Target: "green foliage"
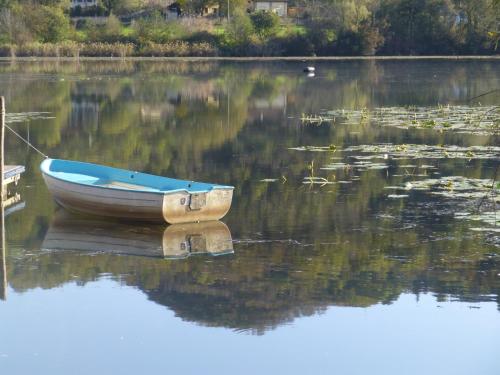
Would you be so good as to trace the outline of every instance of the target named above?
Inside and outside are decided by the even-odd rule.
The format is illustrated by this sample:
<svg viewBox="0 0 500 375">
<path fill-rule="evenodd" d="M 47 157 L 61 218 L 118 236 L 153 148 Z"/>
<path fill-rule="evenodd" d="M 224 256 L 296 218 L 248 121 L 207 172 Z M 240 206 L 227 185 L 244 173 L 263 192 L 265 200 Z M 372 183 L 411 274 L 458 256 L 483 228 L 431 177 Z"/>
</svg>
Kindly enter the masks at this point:
<svg viewBox="0 0 500 375">
<path fill-rule="evenodd" d="M 279 24 L 279 16 L 272 12 L 259 11 L 251 14 L 250 18 L 256 33 L 262 38 L 268 37 L 276 32 Z"/>
<path fill-rule="evenodd" d="M 411 54 L 421 54 L 432 53 L 439 50 L 444 54 L 453 49 L 454 43 L 452 35 L 457 14 L 455 12 L 449 0 L 388 0 L 383 2 L 378 14 L 379 19 L 388 27 L 385 28 L 386 42 L 383 48 L 384 52 L 390 54 L 396 53 Z"/>
<path fill-rule="evenodd" d="M 245 54 L 254 41 L 254 28 L 250 17 L 244 12 L 238 11 L 231 17 L 230 21 L 227 25 L 224 36 L 224 47 L 227 49 L 234 50 L 238 54 Z"/>
<path fill-rule="evenodd" d="M 39 41 L 46 42 L 56 42 L 61 41 L 69 37 L 70 31 L 70 26 L 68 17 L 63 12 L 62 8 L 47 6 L 40 6 L 31 9 L 30 20 L 29 24 L 31 29 Z"/>
<path fill-rule="evenodd" d="M 190 17 L 202 13 L 204 7 L 218 4 L 221 16 L 228 16 L 228 2 L 224 0 L 184 0 L 178 1 L 185 16 L 177 21 L 166 21 L 158 2 L 142 0 L 102 0 L 96 8 L 74 8 L 69 11 L 69 0 L 0 0 L 0 43 L 10 45 L 9 51 L 15 52 L 16 47 L 31 43 L 57 43 L 62 41 L 120 43 L 134 43 L 137 50 L 151 51 L 151 45 L 174 45 L 172 42 L 205 43 L 226 55 L 235 56 L 268 55 L 414 55 L 443 54 L 495 54 L 500 43 L 500 0 L 344 0 L 296 0 L 294 4 L 304 9 L 300 26 L 286 18 L 282 20 L 272 12 L 249 12 L 247 0 L 230 0 L 229 21 L 202 17 Z M 74 31 L 69 18 L 70 16 L 111 16 L 105 21 L 94 22 L 91 17 L 78 21 Z M 183 55 L 184 50 L 179 50 L 179 55 Z M 165 51 L 171 47 L 162 47 Z M 158 55 L 165 54 L 159 50 Z"/>
<path fill-rule="evenodd" d="M 117 17 L 112 14 L 108 18 L 106 23 L 102 29 L 101 34 L 101 39 L 108 42 L 115 42 L 120 40 L 122 35 L 123 26 Z"/>
<path fill-rule="evenodd" d="M 150 17 L 137 20 L 133 24 L 134 37 L 139 44 L 146 44 L 150 42 L 157 43 L 165 43 L 175 39 L 181 39 L 185 32 L 183 28 L 179 22 L 165 22 L 165 21 L 159 12 L 154 12 Z"/>
</svg>

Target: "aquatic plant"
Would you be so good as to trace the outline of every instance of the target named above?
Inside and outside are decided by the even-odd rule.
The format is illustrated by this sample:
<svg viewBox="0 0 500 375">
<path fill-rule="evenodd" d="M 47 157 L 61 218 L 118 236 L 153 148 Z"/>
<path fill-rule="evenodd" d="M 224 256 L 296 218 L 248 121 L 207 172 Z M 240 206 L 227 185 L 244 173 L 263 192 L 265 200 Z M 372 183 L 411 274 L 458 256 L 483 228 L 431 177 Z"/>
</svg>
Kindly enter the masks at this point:
<svg viewBox="0 0 500 375">
<path fill-rule="evenodd" d="M 326 115 L 305 115 L 307 114 L 302 113 L 300 120 L 301 120 L 302 124 L 309 125 L 317 125 L 317 126 L 321 125 L 325 123 L 332 122 L 334 121 L 334 118 L 330 116 Z"/>
<path fill-rule="evenodd" d="M 371 145 L 366 145 L 350 146 L 341 151 L 361 153 L 364 155 L 351 155 L 350 157 L 358 160 L 383 159 L 399 160 L 400 159 L 441 159 L 445 158 L 456 159 L 489 159 L 500 160 L 500 147 L 496 146 L 474 146 L 466 147 L 450 145 L 430 145 L 408 144 L 401 145 L 387 144 L 375 144 Z M 308 148 L 307 151 L 315 151 Z"/>
<path fill-rule="evenodd" d="M 5 116 L 5 121 L 7 124 L 12 123 L 19 123 L 26 122 L 31 120 L 48 119 L 52 119 L 56 117 L 47 116 L 51 113 L 49 112 L 23 112 L 21 113 L 7 113 Z"/>
<path fill-rule="evenodd" d="M 436 107 L 387 107 L 377 108 L 370 110 L 365 109 L 355 110 L 338 109 L 327 111 L 315 116 L 331 116 L 333 121 L 337 121 L 349 125 L 357 125 L 368 120 L 373 124 L 383 126 L 389 126 L 404 129 L 432 129 L 440 132 L 449 131 L 454 131 L 464 133 L 483 134 L 487 135 L 492 134 L 498 134 L 500 131 L 500 106 L 486 106 L 450 105 L 444 106 L 440 105 Z"/>
</svg>

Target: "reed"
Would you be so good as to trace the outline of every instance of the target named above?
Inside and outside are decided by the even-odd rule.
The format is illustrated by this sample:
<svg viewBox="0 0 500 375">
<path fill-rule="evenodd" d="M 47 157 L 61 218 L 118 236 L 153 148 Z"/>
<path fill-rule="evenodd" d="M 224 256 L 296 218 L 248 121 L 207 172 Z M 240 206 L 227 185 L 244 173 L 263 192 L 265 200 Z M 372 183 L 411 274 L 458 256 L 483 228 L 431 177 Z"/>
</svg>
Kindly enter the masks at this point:
<svg viewBox="0 0 500 375">
<path fill-rule="evenodd" d="M 110 43 L 102 42 L 80 43 L 72 41 L 57 43 L 44 43 L 34 42 L 21 45 L 6 44 L 0 45 L 0 57 L 42 57 L 63 58 L 74 57 L 72 58 L 87 57 L 118 57 L 122 58 L 134 56 L 141 57 L 207 57 L 218 56 L 218 49 L 211 44 L 206 42 L 197 42 L 175 41 L 164 43 L 149 43 L 140 47 L 132 43 Z"/>
<path fill-rule="evenodd" d="M 120 57 L 122 58 L 134 55 L 135 45 L 130 43 L 112 43 L 94 42 L 92 43 L 86 43 L 81 45 L 80 56 L 93 57 Z"/>
<path fill-rule="evenodd" d="M 140 48 L 137 54 L 139 56 L 164 57 L 180 57 L 195 56 L 200 57 L 217 56 L 217 48 L 206 42 L 197 42 L 191 43 L 184 41 L 172 41 L 174 42 L 162 43 L 149 43 Z"/>
</svg>

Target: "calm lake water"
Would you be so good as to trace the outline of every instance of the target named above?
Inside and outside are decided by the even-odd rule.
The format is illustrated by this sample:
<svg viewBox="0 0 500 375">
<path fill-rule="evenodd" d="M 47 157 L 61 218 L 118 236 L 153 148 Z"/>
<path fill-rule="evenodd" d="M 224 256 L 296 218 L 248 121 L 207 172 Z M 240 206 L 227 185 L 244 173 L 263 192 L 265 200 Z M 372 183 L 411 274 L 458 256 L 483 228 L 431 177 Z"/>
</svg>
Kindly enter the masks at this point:
<svg viewBox="0 0 500 375">
<path fill-rule="evenodd" d="M 492 182 L 500 159 L 498 116 L 485 125 L 500 103 L 499 91 L 480 96 L 500 87 L 500 62 L 362 62 L 316 63 L 316 77 L 302 73 L 303 63 L 37 62 L 0 63 L 0 93 L 6 96 L 9 125 L 53 158 L 87 161 L 172 177 L 235 185 L 232 209 L 222 222 L 211 226 L 183 227 L 113 222 L 68 214 L 54 204 L 38 170 L 42 157 L 7 131 L 6 162 L 27 166 L 19 187 L 20 202 L 7 209 L 5 274 L 0 311 L 0 372 L 7 374 L 157 374 L 161 373 L 274 374 L 500 374 L 500 237 L 497 216 L 499 189 Z M 208 244 L 215 229 L 228 241 L 223 249 Z M 178 252 L 166 253 L 165 243 L 185 244 Z"/>
</svg>

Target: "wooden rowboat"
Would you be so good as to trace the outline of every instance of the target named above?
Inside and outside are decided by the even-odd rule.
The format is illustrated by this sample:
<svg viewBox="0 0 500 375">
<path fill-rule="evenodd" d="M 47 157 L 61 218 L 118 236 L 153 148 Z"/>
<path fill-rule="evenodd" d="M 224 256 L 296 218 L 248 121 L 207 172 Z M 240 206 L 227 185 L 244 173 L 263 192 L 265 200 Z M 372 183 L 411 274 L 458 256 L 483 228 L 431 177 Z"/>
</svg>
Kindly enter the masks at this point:
<svg viewBox="0 0 500 375">
<path fill-rule="evenodd" d="M 46 159 L 41 164 L 41 170 L 47 186 L 57 203 L 70 210 L 95 215 L 131 220 L 156 221 L 164 221 L 171 224 L 178 223 L 219 220 L 229 211 L 234 187 L 180 180 L 120 169 L 88 163 L 54 159 Z"/>
<path fill-rule="evenodd" d="M 56 214 L 50 225 L 41 247 L 42 251 L 59 252 L 76 252 L 89 255 L 100 254 L 123 255 L 149 257 L 158 257 L 168 259 L 179 259 L 201 254 L 216 256 L 234 253 L 231 234 L 227 226 L 219 221 L 213 221 L 198 223 L 188 223 L 169 225 L 138 225 L 131 223 L 118 222 L 71 214 L 60 209 Z"/>
</svg>

